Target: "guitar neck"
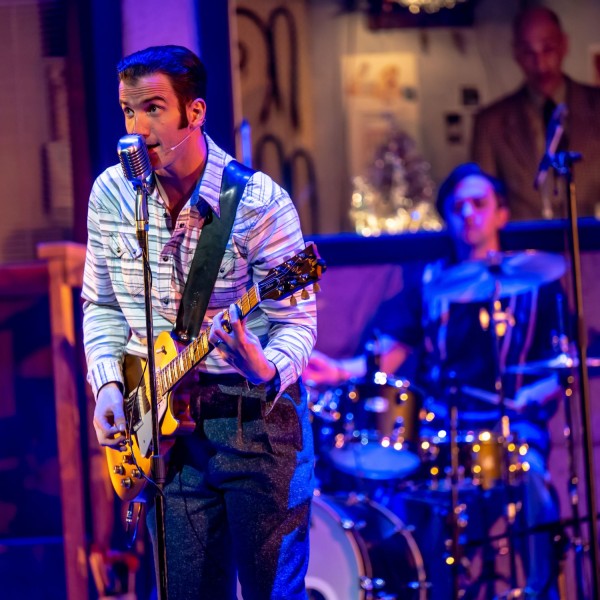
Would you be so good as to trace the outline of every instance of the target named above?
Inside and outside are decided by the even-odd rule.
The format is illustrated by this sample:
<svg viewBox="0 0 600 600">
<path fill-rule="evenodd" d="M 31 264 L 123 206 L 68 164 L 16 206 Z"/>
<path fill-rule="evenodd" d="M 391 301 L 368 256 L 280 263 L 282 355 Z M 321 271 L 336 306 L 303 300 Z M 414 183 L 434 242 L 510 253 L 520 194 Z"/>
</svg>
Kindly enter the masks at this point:
<svg viewBox="0 0 600 600">
<path fill-rule="evenodd" d="M 209 336 L 211 328 L 210 326 L 203 331 L 172 360 L 161 368 L 157 370 L 156 377 L 158 387 L 163 395 L 179 382 L 191 369 L 205 358 L 210 352 L 212 348 L 209 342 Z M 248 314 L 253 311 L 260 302 L 260 295 L 258 285 L 255 285 L 247 292 L 235 303 L 239 310 L 242 319 L 246 318 Z M 229 311 L 225 311 L 225 319 L 229 322 Z"/>
</svg>

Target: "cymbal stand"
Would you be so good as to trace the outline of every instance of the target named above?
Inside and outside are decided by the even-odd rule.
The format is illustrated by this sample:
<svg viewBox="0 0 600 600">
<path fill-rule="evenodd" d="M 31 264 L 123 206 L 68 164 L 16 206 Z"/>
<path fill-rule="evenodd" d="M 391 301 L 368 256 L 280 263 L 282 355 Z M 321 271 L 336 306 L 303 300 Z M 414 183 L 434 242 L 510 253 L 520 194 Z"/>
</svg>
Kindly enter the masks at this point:
<svg viewBox="0 0 600 600">
<path fill-rule="evenodd" d="M 503 370 L 500 357 L 500 337 L 497 330 L 499 322 L 496 318 L 496 305 L 500 297 L 500 282 L 496 281 L 495 290 L 491 302 L 489 318 L 489 329 L 491 334 L 496 370 L 495 390 L 498 395 L 501 420 L 501 428 L 502 450 L 501 454 L 502 468 L 502 484 L 504 493 L 506 538 L 508 549 L 510 585 L 510 590 L 503 595 L 507 598 L 519 597 L 515 595 L 521 591 L 517 585 L 517 577 L 516 554 L 513 535 L 514 527 L 517 515 L 517 504 L 514 500 L 510 481 L 508 445 L 511 441 L 510 420 L 506 411 L 506 407 L 503 380 Z M 505 318 L 504 322 L 507 328 L 514 324 L 511 320 Z M 489 268 L 492 276 L 496 267 L 492 262 Z"/>
<path fill-rule="evenodd" d="M 600 580 L 599 543 L 596 514 L 597 513 L 594 476 L 595 472 L 593 451 L 592 428 L 588 372 L 587 371 L 587 332 L 584 319 L 580 253 L 575 183 L 573 176 L 573 164 L 582 157 L 578 153 L 560 151 L 553 156 L 552 165 L 558 176 L 563 178 L 566 182 L 569 229 L 569 250 L 571 262 L 572 286 L 577 324 L 576 351 L 578 362 L 579 390 L 586 484 L 586 496 L 589 524 L 589 551 L 591 563 L 591 598 L 600 598 Z"/>
<path fill-rule="evenodd" d="M 457 403 L 458 387 L 454 381 L 457 374 L 451 372 L 448 377 L 450 384 L 448 390 L 448 395 L 450 402 L 450 439 L 451 473 L 450 483 L 451 499 L 451 550 L 450 555 L 445 562 L 451 562 L 452 578 L 453 600 L 459 600 L 460 596 L 459 571 L 461 564 L 460 532 L 461 526 L 460 521 L 461 507 L 459 503 L 459 492 L 458 488 L 459 478 L 459 458 L 458 435 L 458 410 Z"/>
</svg>

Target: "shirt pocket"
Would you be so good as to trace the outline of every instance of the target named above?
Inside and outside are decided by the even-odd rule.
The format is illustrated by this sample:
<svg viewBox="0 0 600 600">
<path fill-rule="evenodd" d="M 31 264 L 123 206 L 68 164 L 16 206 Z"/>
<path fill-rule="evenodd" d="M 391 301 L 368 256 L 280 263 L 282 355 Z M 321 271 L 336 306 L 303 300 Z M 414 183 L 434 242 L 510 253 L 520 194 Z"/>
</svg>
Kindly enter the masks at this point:
<svg viewBox="0 0 600 600">
<path fill-rule="evenodd" d="M 142 252 L 136 240 L 129 236 L 121 232 L 110 234 L 109 241 L 109 247 L 114 265 L 115 282 L 122 285 L 126 292 L 132 297 L 143 296 L 144 283 L 143 278 Z"/>
<path fill-rule="evenodd" d="M 209 303 L 209 307 L 224 307 L 238 300 L 246 290 L 246 282 L 249 278 L 247 275 L 247 265 L 244 259 L 226 251 L 218 271 L 217 279 Z"/>
</svg>

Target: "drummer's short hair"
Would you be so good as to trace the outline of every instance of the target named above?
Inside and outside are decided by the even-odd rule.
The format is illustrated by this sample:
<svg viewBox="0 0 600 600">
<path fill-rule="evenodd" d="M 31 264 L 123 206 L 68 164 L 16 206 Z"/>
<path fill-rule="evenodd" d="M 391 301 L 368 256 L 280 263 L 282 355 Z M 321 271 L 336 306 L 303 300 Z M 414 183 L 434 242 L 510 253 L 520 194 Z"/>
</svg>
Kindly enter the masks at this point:
<svg viewBox="0 0 600 600">
<path fill-rule="evenodd" d="M 480 176 L 487 180 L 491 185 L 497 198 L 498 206 L 507 207 L 506 190 L 503 182 L 483 170 L 477 163 L 469 162 L 460 165 L 453 169 L 439 187 L 436 202 L 436 207 L 440 215 L 445 219 L 447 216 L 447 201 L 452 196 L 457 185 L 464 179 L 470 176 Z"/>
</svg>

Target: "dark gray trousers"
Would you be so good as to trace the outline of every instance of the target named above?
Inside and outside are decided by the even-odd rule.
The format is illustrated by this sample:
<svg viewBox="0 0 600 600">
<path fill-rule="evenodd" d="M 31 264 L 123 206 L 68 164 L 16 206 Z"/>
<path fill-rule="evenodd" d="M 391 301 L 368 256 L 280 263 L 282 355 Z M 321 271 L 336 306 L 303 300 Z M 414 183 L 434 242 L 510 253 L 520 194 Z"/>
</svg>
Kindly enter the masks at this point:
<svg viewBox="0 0 600 600">
<path fill-rule="evenodd" d="M 178 439 L 169 461 L 169 472 L 164 490 L 166 509 L 166 534 L 169 600 L 227 600 L 236 598 L 236 569 L 241 584 L 244 600 L 305 599 L 304 579 L 308 565 L 310 504 L 313 492 L 313 444 L 305 390 L 300 383 L 290 386 L 267 414 L 264 387 L 251 388 L 236 376 L 218 379 L 227 385 L 215 383 L 216 378 L 211 378 L 210 383 L 196 384 L 191 391 L 190 406 L 197 425 L 194 434 Z M 154 509 L 148 511 L 148 524 L 153 540 L 155 531 Z"/>
</svg>

